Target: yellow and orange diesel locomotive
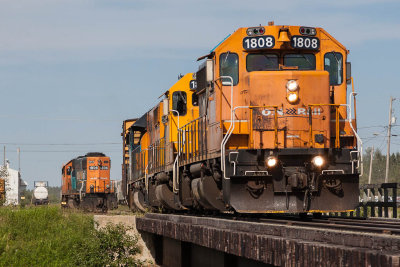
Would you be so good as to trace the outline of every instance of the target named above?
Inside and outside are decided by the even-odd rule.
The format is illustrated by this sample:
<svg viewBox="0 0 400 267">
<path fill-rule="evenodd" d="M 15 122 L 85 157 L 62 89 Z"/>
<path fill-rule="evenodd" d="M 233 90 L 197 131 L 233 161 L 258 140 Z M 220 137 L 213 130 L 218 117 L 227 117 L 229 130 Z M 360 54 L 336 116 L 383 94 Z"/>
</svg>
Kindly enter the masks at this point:
<svg viewBox="0 0 400 267">
<path fill-rule="evenodd" d="M 71 160 L 62 167 L 62 195 L 61 204 L 63 207 L 78 208 L 91 211 L 100 211 L 105 212 L 109 209 L 113 209 L 117 207 L 117 201 L 115 193 L 115 188 L 114 181 L 110 180 L 110 174 L 111 162 L 109 157 L 105 156 L 105 154 L 96 152 L 92 152 L 82 156 L 78 157 Z"/>
<path fill-rule="evenodd" d="M 240 28 L 221 42 L 209 54 L 197 59 L 203 61 L 197 73 L 184 75 L 165 95 L 164 99 L 130 127 L 130 172 L 127 178 L 129 202 L 132 208 L 160 207 L 171 210 L 204 210 L 233 211 L 241 213 L 292 213 L 344 211 L 352 210 L 357 206 L 359 176 L 362 171 L 361 141 L 356 131 L 355 110 L 355 91 L 347 88 L 352 82 L 349 62 L 347 62 L 348 50 L 322 28 L 294 26 L 278 26 L 271 23 L 266 26 Z"/>
</svg>

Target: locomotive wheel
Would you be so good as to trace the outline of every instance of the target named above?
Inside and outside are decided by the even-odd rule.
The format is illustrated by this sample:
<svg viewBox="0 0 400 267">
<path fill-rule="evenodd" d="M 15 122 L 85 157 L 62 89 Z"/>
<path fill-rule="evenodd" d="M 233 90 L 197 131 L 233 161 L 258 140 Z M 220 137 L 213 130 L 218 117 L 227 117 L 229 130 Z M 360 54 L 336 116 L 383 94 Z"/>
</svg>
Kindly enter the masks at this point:
<svg viewBox="0 0 400 267">
<path fill-rule="evenodd" d="M 225 205 L 222 200 L 221 192 L 218 188 L 216 183 L 213 177 L 209 176 L 204 176 L 206 177 L 194 179 L 192 182 L 192 189 L 193 195 L 197 202 L 201 205 L 206 209 L 212 210 L 216 210 L 225 211 Z"/>
<path fill-rule="evenodd" d="M 134 191 L 129 189 L 127 198 L 128 202 L 128 206 L 132 212 L 134 212 L 138 211 L 138 209 L 135 204 L 134 199 Z"/>
<path fill-rule="evenodd" d="M 133 196 L 133 200 L 134 206 L 140 210 L 140 211 L 144 212 L 148 211 L 146 209 L 147 204 L 146 206 L 144 199 L 144 195 L 140 192 L 138 191 L 134 191 Z"/>
<path fill-rule="evenodd" d="M 174 193 L 170 190 L 166 184 L 161 184 L 156 187 L 155 193 L 158 200 L 162 205 L 168 209 L 177 210 L 181 210 L 181 209 L 175 202 L 175 197 Z"/>
</svg>

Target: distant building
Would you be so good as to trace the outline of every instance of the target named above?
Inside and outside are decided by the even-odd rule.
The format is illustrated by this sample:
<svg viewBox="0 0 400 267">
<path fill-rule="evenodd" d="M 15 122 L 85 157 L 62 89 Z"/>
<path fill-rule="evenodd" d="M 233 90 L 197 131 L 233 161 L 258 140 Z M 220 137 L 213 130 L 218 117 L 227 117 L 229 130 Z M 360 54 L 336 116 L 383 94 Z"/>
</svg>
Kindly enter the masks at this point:
<svg viewBox="0 0 400 267">
<path fill-rule="evenodd" d="M 0 179 L 4 179 L 5 189 L 5 200 L 4 204 L 7 205 L 19 205 L 22 193 L 24 192 L 27 186 L 27 183 L 23 180 L 21 178 L 19 171 L 10 168 L 9 166 L 9 162 L 7 159 L 6 166 L 0 166 Z"/>
</svg>

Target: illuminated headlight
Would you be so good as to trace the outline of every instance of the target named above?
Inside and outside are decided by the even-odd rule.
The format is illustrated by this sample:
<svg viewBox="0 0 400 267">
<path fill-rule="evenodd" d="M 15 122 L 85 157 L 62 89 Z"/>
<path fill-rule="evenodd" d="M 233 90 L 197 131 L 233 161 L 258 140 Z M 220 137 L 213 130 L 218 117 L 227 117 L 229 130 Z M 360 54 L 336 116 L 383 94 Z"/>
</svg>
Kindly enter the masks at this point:
<svg viewBox="0 0 400 267">
<path fill-rule="evenodd" d="M 93 189 L 94 187 L 94 185 L 90 185 L 90 188 Z"/>
<path fill-rule="evenodd" d="M 277 158 L 273 157 L 268 157 L 266 161 L 268 167 L 274 167 L 277 163 Z"/>
<path fill-rule="evenodd" d="M 286 85 L 287 90 L 291 92 L 297 91 L 299 86 L 297 81 L 295 80 L 289 80 Z"/>
<path fill-rule="evenodd" d="M 325 161 L 323 157 L 321 156 L 316 156 L 312 159 L 312 163 L 317 167 L 321 167 L 324 163 Z"/>
<path fill-rule="evenodd" d="M 294 103 L 297 102 L 298 98 L 298 94 L 296 93 L 290 93 L 287 95 L 287 99 L 290 103 Z"/>
<path fill-rule="evenodd" d="M 110 187 L 109 183 L 108 185 L 107 183 L 106 188 L 109 189 Z"/>
</svg>

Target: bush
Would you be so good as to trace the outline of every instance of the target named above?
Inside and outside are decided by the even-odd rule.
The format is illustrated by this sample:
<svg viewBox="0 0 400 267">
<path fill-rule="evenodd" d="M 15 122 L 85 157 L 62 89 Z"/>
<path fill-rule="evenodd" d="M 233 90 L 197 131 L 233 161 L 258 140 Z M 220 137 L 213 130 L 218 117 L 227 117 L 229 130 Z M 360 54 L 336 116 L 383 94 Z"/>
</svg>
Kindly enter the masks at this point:
<svg viewBox="0 0 400 267">
<path fill-rule="evenodd" d="M 132 237 L 125 234 L 128 229 L 122 225 L 109 225 L 101 229 L 95 229 L 92 216 L 80 213 L 62 213 L 60 207 L 45 207 L 19 208 L 0 208 L 0 266 L 124 266 L 136 266 L 142 264 L 131 257 L 138 253 L 137 237 Z"/>
</svg>

